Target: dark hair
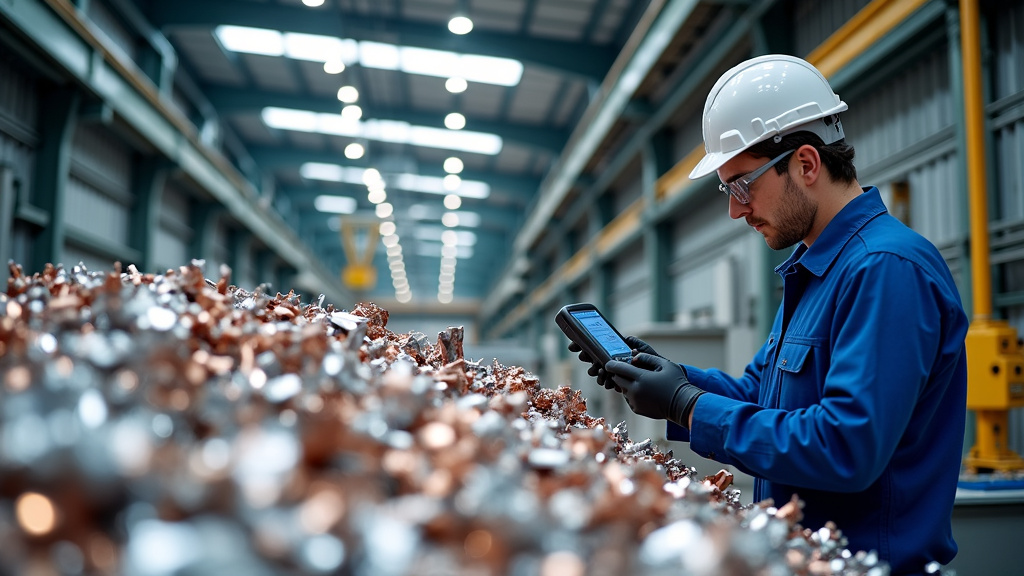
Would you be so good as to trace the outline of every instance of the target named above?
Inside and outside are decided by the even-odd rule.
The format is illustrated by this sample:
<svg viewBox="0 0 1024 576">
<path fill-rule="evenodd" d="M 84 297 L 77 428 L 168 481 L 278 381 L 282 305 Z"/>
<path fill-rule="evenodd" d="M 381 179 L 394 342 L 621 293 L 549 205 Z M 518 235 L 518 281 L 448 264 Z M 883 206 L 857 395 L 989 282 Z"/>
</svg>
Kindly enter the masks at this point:
<svg viewBox="0 0 1024 576">
<path fill-rule="evenodd" d="M 785 136 L 777 143 L 771 138 L 750 147 L 747 152 L 759 157 L 773 158 L 784 152 L 798 148 L 804 145 L 811 145 L 817 150 L 823 164 L 827 169 L 832 180 L 848 184 L 853 183 L 857 178 L 856 168 L 853 163 L 855 152 L 854 147 L 846 143 L 844 139 L 831 144 L 825 145 L 819 136 L 809 131 L 800 131 Z M 787 171 L 790 156 L 776 164 L 773 168 L 781 175 Z"/>
</svg>

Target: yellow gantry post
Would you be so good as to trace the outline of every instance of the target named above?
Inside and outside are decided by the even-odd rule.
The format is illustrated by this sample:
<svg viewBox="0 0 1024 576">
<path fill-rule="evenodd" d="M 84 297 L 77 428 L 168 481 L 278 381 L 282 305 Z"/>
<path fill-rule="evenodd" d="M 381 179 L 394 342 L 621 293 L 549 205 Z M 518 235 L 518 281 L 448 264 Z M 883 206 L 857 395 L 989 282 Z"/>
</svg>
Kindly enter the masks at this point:
<svg viewBox="0 0 1024 576">
<path fill-rule="evenodd" d="M 959 0 L 966 138 L 966 159 L 970 217 L 970 236 L 971 274 L 973 290 L 973 318 L 966 339 L 968 363 L 968 388 L 967 407 L 976 413 L 976 440 L 964 462 L 968 472 L 1024 470 L 1024 461 L 1008 447 L 1008 409 L 1024 406 L 1024 353 L 1016 332 L 1007 322 L 994 320 L 992 316 L 992 293 L 989 249 L 985 131 L 980 30 L 980 15 L 978 0 Z"/>
</svg>

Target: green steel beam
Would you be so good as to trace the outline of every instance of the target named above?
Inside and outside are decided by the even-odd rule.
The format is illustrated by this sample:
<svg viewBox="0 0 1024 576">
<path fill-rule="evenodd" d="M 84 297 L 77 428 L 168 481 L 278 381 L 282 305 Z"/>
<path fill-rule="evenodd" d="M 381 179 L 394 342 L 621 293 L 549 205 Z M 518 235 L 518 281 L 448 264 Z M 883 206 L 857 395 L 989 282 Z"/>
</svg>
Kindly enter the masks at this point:
<svg viewBox="0 0 1024 576">
<path fill-rule="evenodd" d="M 600 80 L 607 73 L 617 54 L 617 47 L 558 40 L 481 30 L 475 30 L 467 36 L 457 36 L 448 32 L 444 25 L 433 23 L 417 23 L 403 19 L 362 15 L 326 9 L 311 9 L 299 6 L 251 2 L 243 0 L 220 0 L 213 2 L 201 0 L 152 1 L 148 14 L 149 20 L 158 28 L 235 25 L 382 42 L 393 42 L 400 45 L 514 59 L 590 80 Z"/>
<path fill-rule="evenodd" d="M 328 113 L 339 113 L 343 105 L 334 97 L 329 98 L 281 93 L 244 88 L 243 89 L 208 85 L 203 87 L 203 92 L 214 107 L 224 116 L 241 113 L 258 112 L 267 107 L 277 107 Z M 531 149 L 550 154 L 560 153 L 568 139 L 568 131 L 546 126 L 535 126 L 475 119 L 470 115 L 466 120 L 466 130 L 496 134 L 506 141 Z M 375 107 L 360 102 L 364 119 L 389 120 L 400 121 L 415 125 L 444 128 L 444 114 L 412 111 L 408 109 Z"/>
</svg>

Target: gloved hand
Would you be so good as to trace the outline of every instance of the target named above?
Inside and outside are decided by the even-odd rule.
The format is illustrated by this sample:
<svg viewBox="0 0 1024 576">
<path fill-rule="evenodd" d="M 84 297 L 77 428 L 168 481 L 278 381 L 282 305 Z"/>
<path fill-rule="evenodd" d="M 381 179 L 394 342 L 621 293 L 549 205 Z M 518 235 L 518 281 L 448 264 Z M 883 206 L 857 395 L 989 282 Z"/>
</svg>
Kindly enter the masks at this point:
<svg viewBox="0 0 1024 576">
<path fill-rule="evenodd" d="M 577 353 L 579 358 L 582 362 L 592 364 L 588 371 L 588 375 L 595 377 L 599 385 L 607 389 L 622 393 L 622 390 L 615 382 L 610 375 L 574 342 L 569 342 L 568 349 L 570 352 Z M 632 350 L 661 357 L 651 346 L 642 340 L 634 336 L 624 336 L 624 341 L 629 345 Z"/>
<path fill-rule="evenodd" d="M 634 336 L 624 336 L 624 340 L 629 347 L 634 351 L 648 354 L 664 358 L 661 354 L 657 353 L 651 346 L 644 341 Z"/>
<path fill-rule="evenodd" d="M 574 342 L 570 342 L 568 348 L 570 352 L 577 353 L 579 358 L 582 362 L 592 364 L 588 369 L 588 375 L 595 377 L 599 385 L 607 389 L 618 392 L 622 391 L 615 383 L 609 374 L 585 352 Z"/>
<path fill-rule="evenodd" d="M 611 361 L 605 365 L 604 372 L 610 374 L 625 396 L 628 404 L 634 413 L 654 419 L 667 419 L 688 429 L 690 413 L 697 399 L 704 391 L 690 383 L 683 368 L 679 365 L 659 356 L 648 353 L 641 352 L 635 354 L 631 363 Z"/>
</svg>

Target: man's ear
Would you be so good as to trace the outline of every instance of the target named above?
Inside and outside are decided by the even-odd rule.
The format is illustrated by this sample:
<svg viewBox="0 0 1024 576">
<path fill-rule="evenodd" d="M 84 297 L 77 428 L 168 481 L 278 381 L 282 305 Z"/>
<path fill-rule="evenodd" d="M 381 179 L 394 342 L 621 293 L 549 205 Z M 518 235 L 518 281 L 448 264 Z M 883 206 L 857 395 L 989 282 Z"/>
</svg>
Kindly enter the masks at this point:
<svg viewBox="0 0 1024 576">
<path fill-rule="evenodd" d="M 792 168 L 796 170 L 798 178 L 802 180 L 805 186 L 811 186 L 822 176 L 822 165 L 820 156 L 816 148 L 810 145 L 806 144 L 797 149 L 793 155 L 793 160 L 790 164 Z"/>
</svg>

